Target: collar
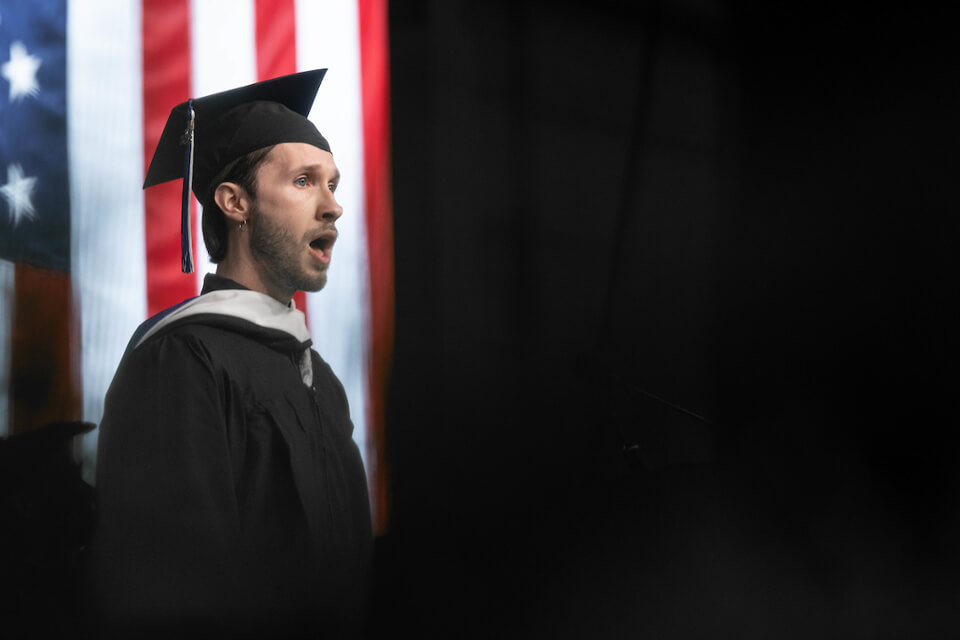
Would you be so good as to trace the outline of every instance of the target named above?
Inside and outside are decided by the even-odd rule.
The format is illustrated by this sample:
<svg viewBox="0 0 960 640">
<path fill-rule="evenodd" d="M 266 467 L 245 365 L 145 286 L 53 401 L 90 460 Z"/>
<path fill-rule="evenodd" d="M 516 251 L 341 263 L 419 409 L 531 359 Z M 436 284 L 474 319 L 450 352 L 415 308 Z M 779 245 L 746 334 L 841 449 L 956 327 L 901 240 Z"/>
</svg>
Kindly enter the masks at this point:
<svg viewBox="0 0 960 640">
<path fill-rule="evenodd" d="M 312 380 L 312 369 L 309 349 L 311 342 L 304 315 L 292 302 L 286 305 L 263 293 L 252 291 L 229 279 L 209 273 L 205 278 L 201 295 L 187 300 L 154 316 L 142 324 L 132 338 L 127 351 L 135 349 L 168 326 L 193 318 L 216 316 L 240 319 L 261 328 L 279 331 L 292 337 L 299 343 L 302 353 L 300 367 L 304 383 L 309 387 Z"/>
</svg>

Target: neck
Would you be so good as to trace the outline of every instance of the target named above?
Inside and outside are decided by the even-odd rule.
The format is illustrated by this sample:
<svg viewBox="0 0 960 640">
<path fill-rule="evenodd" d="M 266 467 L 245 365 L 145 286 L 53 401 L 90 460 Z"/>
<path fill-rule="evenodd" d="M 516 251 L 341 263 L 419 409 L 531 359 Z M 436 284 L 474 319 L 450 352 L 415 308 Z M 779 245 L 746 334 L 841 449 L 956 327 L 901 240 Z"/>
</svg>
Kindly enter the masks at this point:
<svg viewBox="0 0 960 640">
<path fill-rule="evenodd" d="M 283 304 L 288 305 L 292 299 L 295 292 L 285 290 L 274 285 L 266 279 L 250 258 L 238 255 L 232 256 L 229 251 L 227 257 L 217 265 L 216 275 L 228 278 L 246 287 L 251 290 L 266 294 Z"/>
</svg>

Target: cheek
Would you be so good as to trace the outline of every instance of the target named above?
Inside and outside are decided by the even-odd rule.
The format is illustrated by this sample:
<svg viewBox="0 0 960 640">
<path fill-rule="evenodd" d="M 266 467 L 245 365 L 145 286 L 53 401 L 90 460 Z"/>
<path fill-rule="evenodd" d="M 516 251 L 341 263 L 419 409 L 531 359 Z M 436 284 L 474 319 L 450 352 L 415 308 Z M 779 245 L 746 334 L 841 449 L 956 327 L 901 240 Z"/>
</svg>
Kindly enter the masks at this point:
<svg viewBox="0 0 960 640">
<path fill-rule="evenodd" d="M 257 194 L 256 205 L 259 210 L 270 214 L 281 208 L 281 200 L 275 190 L 260 190 Z"/>
<path fill-rule="evenodd" d="M 258 194 L 257 208 L 261 213 L 270 217 L 277 223 L 285 225 L 289 223 L 292 217 L 296 217 L 296 212 L 304 208 L 303 195 L 292 190 L 271 190 L 264 193 Z"/>
<path fill-rule="evenodd" d="M 318 189 L 311 187 L 300 188 L 278 176 L 264 175 L 257 186 L 257 198 L 260 209 L 279 224 L 299 226 L 303 218 L 312 216 L 318 205 Z"/>
</svg>

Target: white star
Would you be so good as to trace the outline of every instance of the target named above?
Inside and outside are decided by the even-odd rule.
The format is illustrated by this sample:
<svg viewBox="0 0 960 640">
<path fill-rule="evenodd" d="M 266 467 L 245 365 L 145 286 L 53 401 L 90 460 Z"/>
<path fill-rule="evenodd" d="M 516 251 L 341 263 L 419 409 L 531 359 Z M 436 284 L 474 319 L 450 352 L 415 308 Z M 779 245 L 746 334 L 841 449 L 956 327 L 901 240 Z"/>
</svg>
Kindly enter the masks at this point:
<svg viewBox="0 0 960 640">
<path fill-rule="evenodd" d="M 10 164 L 7 169 L 7 183 L 0 188 L 0 193 L 6 200 L 9 206 L 9 215 L 12 223 L 15 228 L 22 219 L 33 219 L 37 215 L 32 202 L 32 197 L 37 177 L 25 177 L 21 166 L 17 164 Z"/>
<path fill-rule="evenodd" d="M 10 60 L 0 67 L 0 74 L 10 82 L 9 97 L 10 102 L 21 99 L 26 96 L 36 96 L 39 92 L 39 86 L 36 79 L 36 73 L 41 64 L 41 59 L 29 54 L 22 42 L 16 41 L 11 44 L 10 51 Z"/>
</svg>

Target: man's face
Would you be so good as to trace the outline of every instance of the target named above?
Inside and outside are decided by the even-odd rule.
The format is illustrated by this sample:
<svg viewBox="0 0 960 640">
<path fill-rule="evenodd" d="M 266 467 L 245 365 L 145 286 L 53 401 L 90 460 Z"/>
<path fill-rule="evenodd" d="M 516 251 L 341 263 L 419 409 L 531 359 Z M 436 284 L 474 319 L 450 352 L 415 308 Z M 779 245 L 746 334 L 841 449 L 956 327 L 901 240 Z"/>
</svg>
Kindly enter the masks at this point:
<svg viewBox="0 0 960 640">
<path fill-rule="evenodd" d="M 318 291 L 325 285 L 327 269 L 331 260 L 332 248 L 337 234 L 334 224 L 343 212 L 333 195 L 339 180 L 339 172 L 330 153 L 305 143 L 280 143 L 273 148 L 257 171 L 255 200 L 249 221 L 250 249 L 256 266 L 269 294 L 278 299 L 290 299 L 295 291 Z"/>
</svg>

